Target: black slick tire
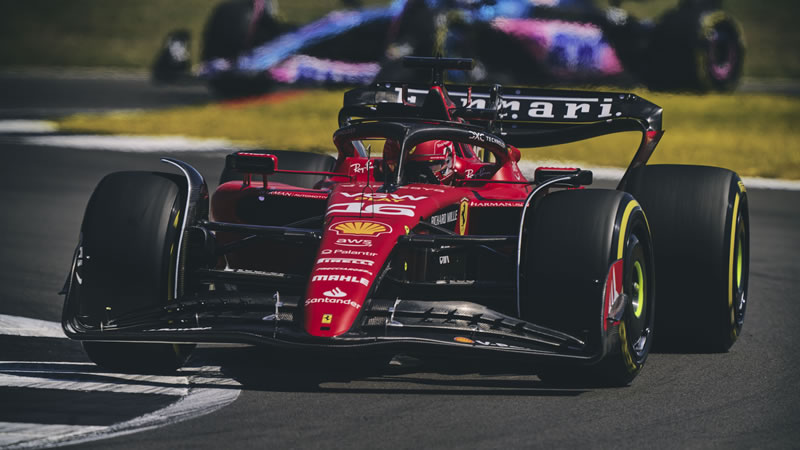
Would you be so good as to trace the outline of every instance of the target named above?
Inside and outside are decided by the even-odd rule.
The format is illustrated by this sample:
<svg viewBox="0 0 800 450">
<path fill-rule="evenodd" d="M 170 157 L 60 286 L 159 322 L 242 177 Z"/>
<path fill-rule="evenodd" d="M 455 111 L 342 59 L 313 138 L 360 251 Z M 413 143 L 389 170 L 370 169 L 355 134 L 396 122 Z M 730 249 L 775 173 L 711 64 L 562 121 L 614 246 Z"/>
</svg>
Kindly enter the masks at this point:
<svg viewBox="0 0 800 450">
<path fill-rule="evenodd" d="M 746 190 L 738 175 L 729 170 L 713 167 L 674 165 L 653 165 L 640 168 L 632 172 L 625 189 L 636 197 L 647 212 L 653 235 L 659 280 L 658 288 L 659 312 L 657 319 L 658 336 L 657 349 L 665 350 L 722 352 L 728 350 L 740 335 L 746 310 L 749 264 L 749 229 L 748 200 Z"/>
<path fill-rule="evenodd" d="M 145 172 L 116 172 L 107 176 L 98 184 L 87 206 L 82 226 L 82 264 L 76 270 L 81 281 L 72 283 L 69 294 L 77 304 L 77 313 L 83 321 L 97 327 L 111 322 L 127 313 L 164 304 L 174 299 L 174 272 L 178 257 L 177 252 L 181 216 L 185 200 L 185 183 L 182 178 L 169 174 Z M 100 366 L 108 369 L 131 372 L 156 373 L 171 372 L 180 367 L 188 357 L 195 345 L 129 343 L 84 341 L 83 346 L 90 359 Z"/>
<path fill-rule="evenodd" d="M 523 267 L 525 278 L 523 289 L 525 296 L 520 306 L 523 319 L 578 336 L 585 337 L 595 352 L 605 354 L 604 358 L 593 365 L 585 366 L 557 364 L 541 367 L 538 373 L 543 382 L 554 385 L 621 386 L 629 384 L 642 370 L 652 343 L 655 315 L 655 282 L 651 240 L 644 212 L 631 195 L 618 191 L 592 189 L 588 190 L 567 190 L 547 195 L 536 204 L 525 231 Z M 607 291 L 605 284 L 612 264 L 622 259 L 622 289 L 626 296 L 618 297 L 625 302 L 623 313 L 617 321 L 602 318 Z"/>
</svg>

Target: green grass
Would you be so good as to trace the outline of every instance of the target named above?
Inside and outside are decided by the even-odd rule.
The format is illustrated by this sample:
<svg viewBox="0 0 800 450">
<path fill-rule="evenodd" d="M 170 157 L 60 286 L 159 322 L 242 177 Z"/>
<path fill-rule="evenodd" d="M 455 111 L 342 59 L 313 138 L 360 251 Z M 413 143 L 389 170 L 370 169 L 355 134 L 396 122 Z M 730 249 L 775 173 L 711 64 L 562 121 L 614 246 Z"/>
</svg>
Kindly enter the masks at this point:
<svg viewBox="0 0 800 450">
<path fill-rule="evenodd" d="M 651 162 L 715 165 L 732 169 L 744 176 L 756 176 L 800 179 L 800 128 L 796 125 L 800 116 L 800 99 L 761 95 L 675 95 L 641 92 L 642 96 L 664 108 L 664 126 L 666 132 Z M 138 134 L 172 134 L 230 139 L 275 149 L 294 149 L 312 151 L 334 151 L 331 138 L 337 126 L 336 119 L 343 91 L 316 90 L 302 92 L 279 103 L 240 105 L 212 105 L 171 109 L 164 111 L 73 116 L 62 120 L 60 124 L 66 131 Z M 526 159 L 557 159 L 581 162 L 586 164 L 623 167 L 628 164 L 638 143 L 639 136 L 627 132 L 559 147 L 523 150 Z"/>
<path fill-rule="evenodd" d="M 199 55 L 199 40 L 204 23 L 214 5 L 222 0 L 0 0 L 0 66 L 42 65 L 59 66 L 112 66 L 132 68 L 146 68 L 151 64 L 166 32 L 178 28 L 190 29 L 193 36 L 193 55 Z M 724 3 L 726 9 L 742 22 L 748 46 L 744 72 L 746 76 L 800 78 L 800 27 L 796 26 L 800 15 L 800 2 L 793 0 L 729 0 Z M 279 0 L 281 17 L 291 22 L 305 23 L 321 16 L 330 10 L 343 7 L 342 1 L 334 0 Z M 638 17 L 655 17 L 677 4 L 677 0 L 630 1 L 621 4 Z M 370 0 L 367 4 L 388 3 L 388 0 Z M 598 0 L 599 5 L 608 0 Z"/>
</svg>

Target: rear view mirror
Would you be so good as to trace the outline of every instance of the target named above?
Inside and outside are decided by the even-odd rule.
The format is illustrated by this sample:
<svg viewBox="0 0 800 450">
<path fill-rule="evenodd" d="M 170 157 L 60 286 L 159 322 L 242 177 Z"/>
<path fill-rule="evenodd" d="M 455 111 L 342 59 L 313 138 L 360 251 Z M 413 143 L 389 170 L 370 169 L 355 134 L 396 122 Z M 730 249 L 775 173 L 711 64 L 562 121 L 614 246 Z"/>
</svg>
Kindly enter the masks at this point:
<svg viewBox="0 0 800 450">
<path fill-rule="evenodd" d="M 278 159 L 275 155 L 263 152 L 253 151 L 240 151 L 227 156 L 226 165 L 231 168 L 241 173 L 254 173 L 268 175 L 272 174 L 278 169 Z"/>
</svg>

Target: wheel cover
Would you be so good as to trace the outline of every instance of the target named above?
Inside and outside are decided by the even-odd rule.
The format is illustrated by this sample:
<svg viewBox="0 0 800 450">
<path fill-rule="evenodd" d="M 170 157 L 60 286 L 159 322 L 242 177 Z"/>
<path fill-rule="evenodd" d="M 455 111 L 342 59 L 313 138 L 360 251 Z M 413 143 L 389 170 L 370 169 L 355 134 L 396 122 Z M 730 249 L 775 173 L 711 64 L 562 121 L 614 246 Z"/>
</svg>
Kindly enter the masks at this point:
<svg viewBox="0 0 800 450">
<path fill-rule="evenodd" d="M 627 331 L 626 336 L 634 352 L 634 359 L 641 359 L 646 354 L 652 327 L 652 315 L 647 304 L 650 298 L 647 292 L 649 282 L 647 281 L 648 267 L 646 261 L 645 247 L 635 234 L 631 232 L 627 244 L 627 257 L 632 261 L 629 266 L 631 274 L 629 280 L 627 277 L 623 288 L 630 299 L 628 311 L 624 320 Z"/>
<path fill-rule="evenodd" d="M 738 58 L 736 43 L 732 41 L 730 34 L 721 29 L 714 29 L 709 44 L 709 67 L 711 75 L 715 80 L 724 81 L 731 77 Z"/>
<path fill-rule="evenodd" d="M 634 272 L 634 278 L 632 288 L 632 305 L 634 309 L 634 315 L 636 318 L 640 318 L 644 309 L 645 295 L 645 281 L 641 262 L 637 260 L 633 264 Z"/>
<path fill-rule="evenodd" d="M 736 283 L 737 291 L 740 291 L 742 287 L 743 258 L 743 236 L 742 238 L 743 233 L 740 232 L 738 241 L 737 258 L 737 270 L 736 277 L 737 285 Z"/>
<path fill-rule="evenodd" d="M 746 305 L 747 278 L 748 266 L 748 259 L 746 253 L 748 246 L 746 241 L 747 237 L 745 224 L 741 214 L 738 214 L 735 232 L 735 237 L 734 272 L 731 280 L 730 280 L 733 297 L 730 305 L 731 311 L 731 324 L 734 333 L 738 333 L 743 323 Z"/>
</svg>

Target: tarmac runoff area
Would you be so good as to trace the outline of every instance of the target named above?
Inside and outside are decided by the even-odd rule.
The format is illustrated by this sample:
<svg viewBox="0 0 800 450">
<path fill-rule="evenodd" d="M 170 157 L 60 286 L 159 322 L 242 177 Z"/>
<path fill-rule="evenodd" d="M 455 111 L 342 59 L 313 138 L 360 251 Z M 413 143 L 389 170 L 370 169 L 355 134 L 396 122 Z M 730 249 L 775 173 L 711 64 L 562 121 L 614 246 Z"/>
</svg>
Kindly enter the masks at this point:
<svg viewBox="0 0 800 450">
<path fill-rule="evenodd" d="M 81 149 L 139 153 L 188 152 L 216 152 L 233 151 L 247 147 L 222 139 L 203 139 L 180 136 L 91 135 L 57 134 L 58 128 L 56 122 L 35 120 L 0 120 L 0 134 L 26 145 Z M 537 167 L 568 166 L 592 170 L 595 180 L 619 180 L 624 172 L 624 168 L 597 166 L 587 166 L 569 161 L 544 160 L 540 161 L 524 160 L 519 163 L 524 176 L 531 178 Z M 789 180 L 754 177 L 744 177 L 743 180 L 747 188 L 800 191 L 800 180 Z"/>
</svg>

